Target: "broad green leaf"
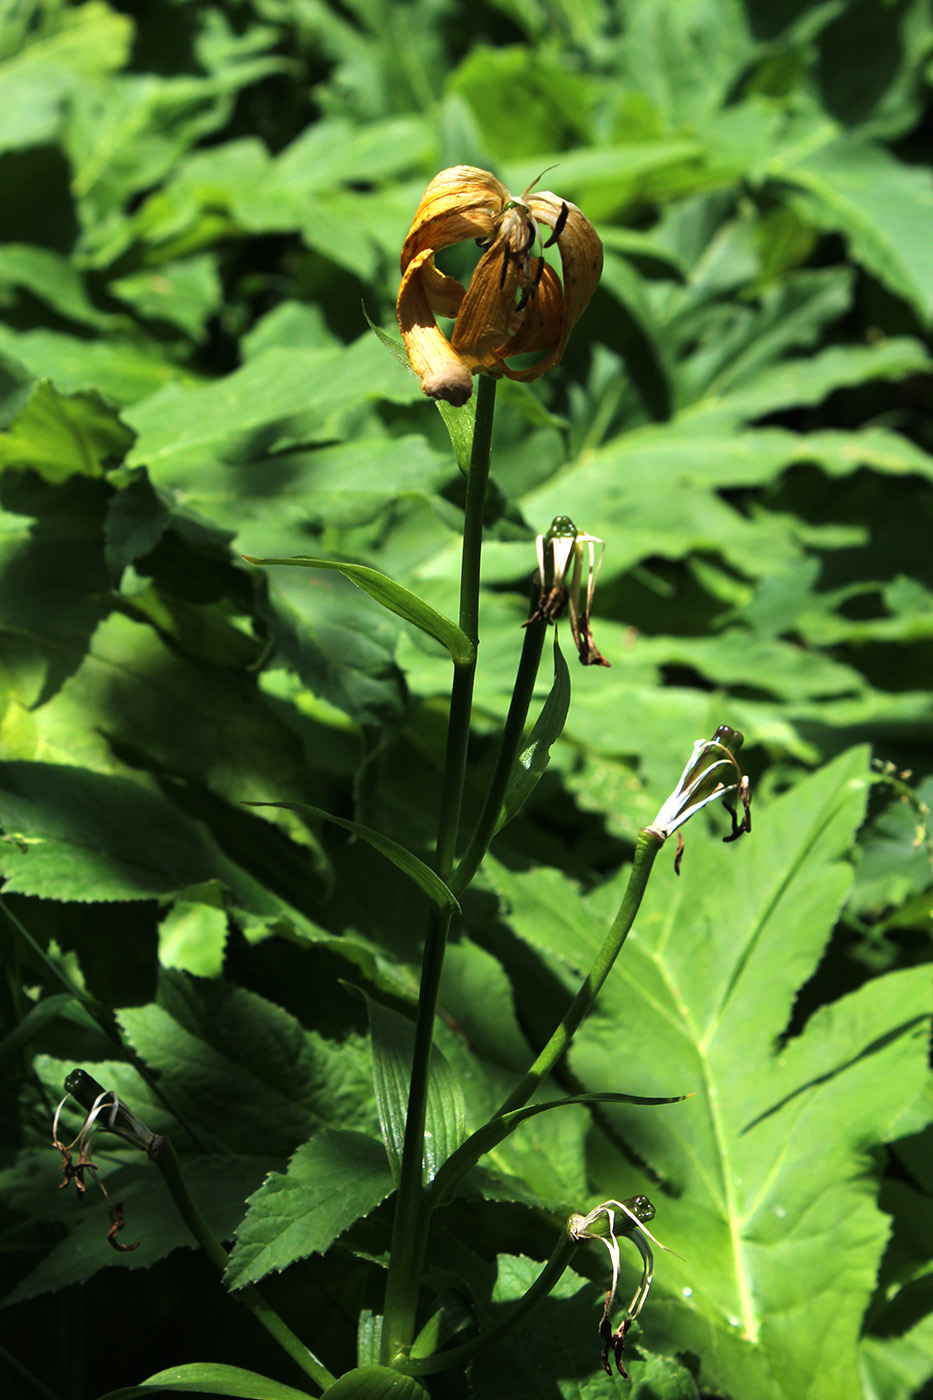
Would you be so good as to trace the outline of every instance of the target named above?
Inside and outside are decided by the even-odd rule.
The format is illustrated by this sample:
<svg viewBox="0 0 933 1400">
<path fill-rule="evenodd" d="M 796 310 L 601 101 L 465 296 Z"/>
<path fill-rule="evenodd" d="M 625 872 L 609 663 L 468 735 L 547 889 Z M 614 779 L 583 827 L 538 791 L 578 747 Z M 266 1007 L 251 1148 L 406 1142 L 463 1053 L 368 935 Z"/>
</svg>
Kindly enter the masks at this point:
<svg viewBox="0 0 933 1400">
<path fill-rule="evenodd" d="M 296 1018 L 281 1007 L 234 984 L 162 972 L 158 1003 L 123 1009 L 118 1017 L 129 1042 L 154 1073 L 170 1086 L 171 1100 L 208 1145 L 218 1150 L 248 1151 L 248 1143 L 260 1143 L 266 1153 L 283 1156 L 308 1140 L 315 1128 L 329 1126 L 374 1131 L 376 1123 L 370 1087 L 371 1068 L 358 1035 L 348 1035 L 341 1044 L 303 1028 Z"/>
<path fill-rule="evenodd" d="M 197 382 L 194 376 L 168 358 L 158 343 L 145 338 L 106 338 L 88 339 L 56 330 L 39 329 L 14 332 L 0 323 L 0 354 L 21 367 L 31 378 L 49 379 L 62 394 L 96 394 L 119 405 L 133 403 L 152 395 L 170 385 L 175 388 Z"/>
<path fill-rule="evenodd" d="M 459 909 L 459 904 L 443 880 L 427 865 L 398 843 L 379 832 L 360 823 L 339 817 L 306 803 L 250 803 L 251 806 L 279 806 L 305 812 L 312 816 L 328 821 L 358 836 L 382 854 L 413 880 L 439 909 Z"/>
<path fill-rule="evenodd" d="M 159 925 L 159 962 L 164 967 L 186 971 L 198 976 L 217 977 L 222 973 L 228 930 L 228 923 L 222 886 L 217 881 L 188 892 L 188 897 L 177 898 Z"/>
<path fill-rule="evenodd" d="M 120 460 L 132 441 L 132 435 L 113 413 L 94 395 L 61 396 L 46 379 L 37 384 L 23 410 L 7 432 L 0 434 L 0 471 L 11 468 L 32 469 L 48 482 L 59 483 L 73 475 L 102 476 L 105 466 Z"/>
<path fill-rule="evenodd" d="M 0 813 L 5 839 L 0 847 L 0 870 L 6 878 L 6 891 L 68 901 L 146 900 L 178 891 L 215 877 L 237 885 L 236 870 L 218 848 L 207 830 L 174 807 L 158 792 L 126 779 L 59 764 L 13 763 L 0 765 Z"/>
<path fill-rule="evenodd" d="M 414 1024 L 401 1014 L 368 997 L 373 1059 L 373 1078 L 379 1119 L 393 1177 L 398 1180 L 404 1140 L 414 1049 Z M 435 1043 L 431 1052 L 428 1086 L 423 1169 L 425 1182 L 433 1180 L 443 1163 L 460 1145 L 466 1134 L 466 1107 L 460 1083 L 444 1054 Z"/>
<path fill-rule="evenodd" d="M 609 1260 L 602 1248 L 591 1243 L 580 1246 L 577 1265 L 592 1270 L 600 1285 L 582 1279 L 574 1269 L 567 1269 L 552 1292 L 520 1327 L 485 1350 L 481 1349 L 469 1369 L 474 1394 L 492 1397 L 500 1393 L 503 1347 L 509 1350 L 509 1400 L 536 1400 L 545 1395 L 566 1400 L 617 1400 L 623 1384 L 618 1376 L 605 1376 L 600 1361 L 599 1317 L 610 1277 Z M 632 1382 L 622 1393 L 634 1400 L 699 1400 L 696 1381 L 684 1364 L 667 1357 L 644 1352 L 652 1345 L 647 1319 L 628 1338 L 624 1360 Z M 479 1306 L 497 1320 L 503 1316 L 503 1305 L 519 1300 L 541 1271 L 541 1264 L 527 1257 L 499 1254 L 492 1298 Z M 619 1318 L 641 1270 L 641 1260 L 634 1248 L 623 1242 Z"/>
<path fill-rule="evenodd" d="M 425 1400 L 429 1392 L 413 1377 L 407 1376 L 383 1366 L 368 1365 L 346 1373 L 325 1393 L 335 1400 Z"/>
<path fill-rule="evenodd" d="M 307 1400 L 307 1393 L 250 1371 L 220 1363 L 197 1362 L 171 1368 L 154 1375 L 138 1386 L 125 1387 L 109 1393 L 100 1400 L 146 1400 L 147 1396 L 164 1391 L 209 1394 L 231 1397 L 235 1400 Z"/>
<path fill-rule="evenodd" d="M 132 326 L 126 319 L 100 310 L 92 301 L 81 273 L 65 256 L 52 250 L 27 244 L 8 243 L 0 247 L 0 287 L 14 287 L 23 288 L 46 303 L 61 315 L 75 322 L 103 330 Z"/>
<path fill-rule="evenodd" d="M 897 295 L 910 303 L 927 323 L 933 314 L 933 295 L 930 291 L 933 263 L 926 234 L 933 205 L 928 170 L 895 159 L 886 150 L 857 136 L 843 135 L 797 162 L 773 161 L 771 176 L 788 182 L 802 193 L 798 196 L 802 209 L 818 226 L 841 234 L 850 245 L 852 256 Z"/>
<path fill-rule="evenodd" d="M 139 438 L 128 458 L 128 465 L 147 465 L 156 483 L 163 466 L 216 460 L 239 462 L 302 444 L 331 441 L 344 435 L 344 428 L 361 403 L 382 398 L 408 404 L 418 395 L 418 386 L 398 369 L 368 332 L 349 348 L 302 350 L 270 348 L 249 360 L 242 368 L 216 382 L 197 389 L 168 388 L 134 406 L 124 416 Z"/>
<path fill-rule="evenodd" d="M 318 1132 L 292 1156 L 285 1174 L 272 1173 L 247 1202 L 247 1213 L 237 1232 L 237 1239 L 225 1277 L 231 1290 L 259 1280 L 272 1271 L 280 1271 L 313 1253 L 324 1253 L 338 1236 L 387 1197 L 395 1187 L 382 1143 L 362 1134 L 326 1129 Z"/>
<path fill-rule="evenodd" d="M 12 54 L 0 64 L 0 150 L 16 149 L 53 143 L 63 124 L 65 104 L 82 83 L 121 67 L 128 58 L 133 32 L 131 19 L 98 0 L 78 6 L 49 8 L 49 22 L 35 29 L 20 51 Z"/>
<path fill-rule="evenodd" d="M 558 644 L 558 635 L 555 630 L 554 643 L 554 681 L 527 743 L 518 756 L 503 799 L 503 807 L 496 826 L 497 832 L 517 815 L 546 770 L 550 760 L 551 748 L 563 731 L 570 705 L 571 688 L 569 671 Z"/>
<path fill-rule="evenodd" d="M 675 890 L 660 865 L 638 921 L 595 1015 L 576 1038 L 570 1059 L 578 1081 L 591 1091 L 617 1083 L 621 1074 L 642 1092 L 696 1087 L 697 1097 L 681 1107 L 647 1115 L 609 1108 L 606 1116 L 670 1189 L 654 1193 L 666 1243 L 684 1255 L 684 1264 L 666 1255 L 655 1282 L 672 1300 L 672 1313 L 642 1319 L 662 1349 L 675 1334 L 703 1357 L 705 1385 L 751 1397 L 805 1392 L 822 1400 L 848 1400 L 856 1388 L 856 1343 L 888 1231 L 876 1204 L 870 1156 L 916 1097 L 925 1079 L 924 1037 L 928 1018 L 928 981 L 918 969 L 883 977 L 817 1012 L 805 1028 L 784 1043 L 798 988 L 815 970 L 850 880 L 846 854 L 863 810 L 868 779 L 864 752 L 856 749 L 760 811 L 754 838 L 736 846 L 693 851 Z M 595 953 L 600 935 L 569 899 L 536 875 L 534 897 L 527 881 L 497 870 L 496 883 L 511 903 L 513 926 L 554 957 L 572 987 Z M 607 889 L 589 903 L 611 919 L 614 901 Z"/>
<path fill-rule="evenodd" d="M 259 566 L 283 565 L 313 569 L 333 570 L 340 573 L 390 611 L 416 626 L 448 649 L 455 664 L 465 665 L 473 658 L 473 645 L 459 626 L 435 610 L 410 590 L 384 575 L 366 566 L 311 557 L 301 556 L 289 559 L 279 558 L 258 558 L 247 556 L 247 562 Z"/>
<path fill-rule="evenodd" d="M 36 1222 L 54 1220 L 63 1236 L 3 1299 L 4 1307 L 67 1287 L 86 1284 L 102 1269 L 111 1268 L 118 1258 L 121 1269 L 132 1271 L 148 1268 L 178 1248 L 196 1249 L 195 1241 L 182 1220 L 156 1168 L 142 1152 L 116 1153 L 109 1146 L 105 1155 L 98 1140 L 94 1160 L 99 1162 L 99 1176 L 114 1200 L 123 1201 L 125 1225 L 120 1242 L 140 1247 L 117 1257 L 107 1238 L 110 1222 L 107 1202 L 92 1181 L 81 1205 L 73 1193 L 56 1191 L 61 1179 L 60 1165 L 49 1149 L 22 1155 L 13 1171 L 31 1177 L 31 1194 L 18 1202 Z M 229 1239 L 244 1213 L 246 1200 L 272 1168 L 282 1165 L 281 1159 L 269 1152 L 261 1155 L 222 1154 L 209 1158 L 185 1156 L 183 1166 L 186 1184 L 213 1232 L 221 1239 Z M 12 1185 L 6 1172 L 2 1183 L 8 1192 Z"/>
</svg>

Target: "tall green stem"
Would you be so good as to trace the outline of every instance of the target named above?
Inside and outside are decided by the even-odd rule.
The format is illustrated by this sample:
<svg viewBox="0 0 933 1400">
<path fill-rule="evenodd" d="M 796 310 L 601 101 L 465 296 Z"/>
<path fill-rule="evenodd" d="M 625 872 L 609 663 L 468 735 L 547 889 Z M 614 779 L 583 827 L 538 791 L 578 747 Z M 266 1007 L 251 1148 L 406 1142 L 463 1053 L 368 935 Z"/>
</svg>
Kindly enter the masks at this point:
<svg viewBox="0 0 933 1400">
<path fill-rule="evenodd" d="M 525 631 L 522 654 L 496 761 L 479 817 L 466 849 L 448 883 L 451 890 L 458 897 L 469 886 L 491 842 L 497 825 L 509 779 L 512 774 L 526 722 L 540 663 L 547 623 L 542 619 L 528 625 Z"/>
<path fill-rule="evenodd" d="M 632 869 L 627 887 L 617 915 L 588 975 L 565 1015 L 524 1077 L 496 1112 L 498 1116 L 524 1106 L 540 1083 L 553 1069 L 568 1047 L 575 1032 L 592 1007 L 615 962 L 635 919 L 656 857 L 663 844 L 662 838 L 652 830 L 645 827 L 638 835 Z"/>
<path fill-rule="evenodd" d="M 411 1080 L 383 1320 L 382 1357 L 387 1363 L 407 1355 L 415 1332 L 418 1294 L 426 1244 L 430 1209 L 422 1181 L 422 1170 L 429 1068 L 438 993 L 451 917 L 438 911 L 431 914 L 424 949 Z M 466 495 L 461 568 L 459 625 L 474 644 L 472 661 L 454 668 L 436 851 L 436 872 L 446 880 L 454 866 L 466 767 L 478 640 L 480 570 L 483 523 L 495 398 L 495 380 L 479 375 L 476 381 L 476 417 Z"/>
</svg>

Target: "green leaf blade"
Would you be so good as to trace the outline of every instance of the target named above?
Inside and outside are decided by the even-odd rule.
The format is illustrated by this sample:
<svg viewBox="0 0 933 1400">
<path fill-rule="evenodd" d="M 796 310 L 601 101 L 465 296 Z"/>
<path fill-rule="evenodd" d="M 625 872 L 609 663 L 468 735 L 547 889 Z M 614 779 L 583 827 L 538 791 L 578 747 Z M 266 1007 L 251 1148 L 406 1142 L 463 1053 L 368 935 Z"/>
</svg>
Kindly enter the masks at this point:
<svg viewBox="0 0 933 1400">
<path fill-rule="evenodd" d="M 365 566 L 313 557 L 299 556 L 291 558 L 260 558 L 246 556 L 249 563 L 258 566 L 284 565 L 292 567 L 317 568 L 339 572 L 389 611 L 411 623 L 446 647 L 456 665 L 466 665 L 472 660 L 474 649 L 469 639 L 459 626 L 438 612 L 411 591 L 378 571 Z"/>
<path fill-rule="evenodd" d="M 324 1253 L 337 1237 L 391 1194 L 393 1183 L 382 1144 L 362 1134 L 324 1128 L 294 1154 L 284 1175 L 273 1172 L 249 1199 L 246 1217 L 240 1227 L 224 1280 L 232 1290 L 260 1280 L 272 1271 L 278 1272 L 313 1253 Z"/>
</svg>

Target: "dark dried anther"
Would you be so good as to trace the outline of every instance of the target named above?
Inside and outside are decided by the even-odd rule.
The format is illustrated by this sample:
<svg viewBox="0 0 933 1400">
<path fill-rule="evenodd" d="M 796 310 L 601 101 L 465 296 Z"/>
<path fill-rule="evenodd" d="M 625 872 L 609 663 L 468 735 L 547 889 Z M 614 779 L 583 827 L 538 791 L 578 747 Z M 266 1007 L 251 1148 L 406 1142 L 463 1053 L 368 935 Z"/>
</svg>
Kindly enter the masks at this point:
<svg viewBox="0 0 933 1400">
<path fill-rule="evenodd" d="M 116 1251 L 121 1253 L 132 1252 L 139 1247 L 139 1242 L 129 1245 L 121 1244 L 116 1237 L 118 1233 L 124 1229 L 125 1222 L 122 1202 L 114 1203 L 106 1192 L 108 1202 L 111 1224 L 107 1237 L 109 1245 Z"/>
<path fill-rule="evenodd" d="M 744 775 L 738 789 L 743 812 L 743 820 L 739 824 L 735 808 L 724 800 L 723 805 L 730 815 L 732 823 L 731 833 L 723 838 L 724 843 L 734 842 L 742 834 L 751 832 L 751 815 L 750 811 L 751 797 L 748 777 Z"/>
<path fill-rule="evenodd" d="M 603 1345 L 601 1360 L 606 1373 L 611 1375 L 609 1356 L 611 1349 L 619 1374 L 625 1379 L 629 1379 L 622 1360 L 625 1339 L 631 1323 L 638 1317 L 647 1298 L 653 1275 L 653 1256 L 648 1240 L 666 1250 L 647 1228 L 645 1223 L 653 1218 L 656 1210 L 646 1196 L 635 1196 L 623 1202 L 612 1200 L 602 1203 L 586 1216 L 575 1215 L 570 1218 L 568 1228 L 571 1238 L 578 1242 L 597 1239 L 606 1247 L 612 1263 L 612 1283 L 607 1293 L 598 1329 Z M 642 1278 L 620 1324 L 613 1333 L 611 1326 L 611 1315 L 619 1282 L 620 1264 L 619 1238 L 626 1238 L 636 1245 L 643 1259 Z"/>
<path fill-rule="evenodd" d="M 559 238 L 567 221 L 569 210 L 566 201 L 562 201 L 562 206 L 551 235 L 543 245 L 546 248 L 552 246 Z"/>
</svg>

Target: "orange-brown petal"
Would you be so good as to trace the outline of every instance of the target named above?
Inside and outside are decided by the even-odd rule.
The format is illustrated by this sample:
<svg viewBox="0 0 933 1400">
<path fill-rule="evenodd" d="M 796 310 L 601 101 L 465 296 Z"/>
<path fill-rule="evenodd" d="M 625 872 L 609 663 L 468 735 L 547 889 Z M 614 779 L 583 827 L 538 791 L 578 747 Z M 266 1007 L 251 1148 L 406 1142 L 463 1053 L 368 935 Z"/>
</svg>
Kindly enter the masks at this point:
<svg viewBox="0 0 933 1400">
<path fill-rule="evenodd" d="M 426 395 L 459 406 L 467 402 L 472 392 L 472 376 L 469 368 L 454 350 L 437 325 L 428 297 L 423 274 L 425 266 L 431 264 L 432 252 L 426 248 L 410 261 L 403 274 L 397 301 L 397 316 L 407 355 Z"/>
<path fill-rule="evenodd" d="M 502 229 L 495 241 L 479 261 L 462 302 L 451 340 L 454 350 L 473 368 L 491 368 L 498 364 L 500 357 L 495 348 L 508 334 L 511 319 L 516 309 L 520 269 L 519 259 L 512 255 L 507 231 Z"/>
<path fill-rule="evenodd" d="M 464 296 L 464 289 L 460 282 L 437 269 L 432 258 L 421 263 L 421 277 L 430 306 L 435 315 L 456 318 Z"/>
<path fill-rule="evenodd" d="M 522 313 L 523 319 L 519 329 L 506 341 L 496 347 L 496 352 L 500 359 L 551 349 L 560 341 L 563 321 L 563 301 L 560 281 L 556 273 L 549 265 L 545 264 L 540 281 Z M 535 379 L 554 361 L 549 359 L 528 369 L 513 371 L 506 367 L 505 372 L 510 378 Z"/>
<path fill-rule="evenodd" d="M 437 249 L 468 240 L 488 237 L 494 226 L 494 219 L 511 197 L 507 187 L 489 172 L 476 167 L 459 165 L 440 172 L 429 184 L 423 195 L 401 253 L 401 267 L 403 271 L 412 258 L 425 247 Z"/>
<path fill-rule="evenodd" d="M 564 316 L 560 340 L 550 364 L 559 363 L 571 331 L 591 299 L 602 273 L 603 253 L 601 242 L 593 226 L 577 206 L 550 192 L 541 192 L 529 197 L 528 204 L 535 218 L 554 229 L 563 224 L 557 240 L 562 269 Z"/>
</svg>

